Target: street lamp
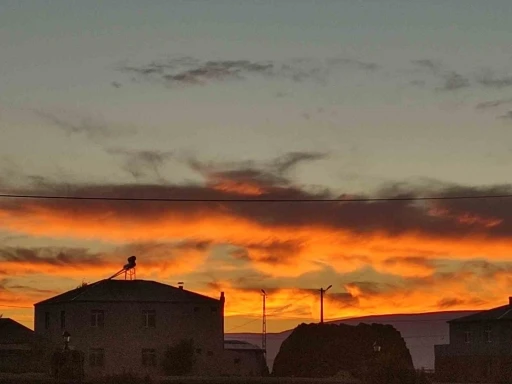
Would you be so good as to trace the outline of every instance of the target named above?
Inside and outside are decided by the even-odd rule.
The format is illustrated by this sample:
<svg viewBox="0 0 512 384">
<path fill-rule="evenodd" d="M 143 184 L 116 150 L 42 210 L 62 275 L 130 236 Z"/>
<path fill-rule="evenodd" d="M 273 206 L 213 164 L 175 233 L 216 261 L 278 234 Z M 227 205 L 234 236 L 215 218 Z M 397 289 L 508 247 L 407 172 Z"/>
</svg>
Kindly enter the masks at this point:
<svg viewBox="0 0 512 384">
<path fill-rule="evenodd" d="M 265 290 L 261 288 L 262 298 L 263 296 L 262 309 L 262 349 L 265 354 L 266 352 L 266 304 L 266 300 L 267 294 Z"/>
<path fill-rule="evenodd" d="M 321 320 L 320 318 L 320 323 L 322 324 L 324 323 L 323 304 L 324 293 L 328 291 L 332 286 L 333 285 L 329 285 L 326 289 L 321 288 L 320 291 L 320 306 L 321 304 L 320 312 Z"/>
<path fill-rule="evenodd" d="M 69 344 L 71 336 L 69 332 L 65 331 L 64 331 L 62 335 L 64 342 L 64 350 L 69 350 Z"/>
</svg>

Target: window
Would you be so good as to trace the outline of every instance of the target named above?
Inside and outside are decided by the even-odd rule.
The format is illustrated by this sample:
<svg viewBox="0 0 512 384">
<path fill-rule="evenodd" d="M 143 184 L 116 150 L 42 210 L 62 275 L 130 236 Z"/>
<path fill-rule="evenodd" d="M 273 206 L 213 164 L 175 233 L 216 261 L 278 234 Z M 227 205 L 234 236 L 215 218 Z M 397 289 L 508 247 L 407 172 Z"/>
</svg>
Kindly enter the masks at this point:
<svg viewBox="0 0 512 384">
<path fill-rule="evenodd" d="M 60 314 L 60 325 L 61 329 L 65 329 L 66 318 L 65 315 L 65 311 L 61 311 Z"/>
<path fill-rule="evenodd" d="M 234 364 L 240 364 L 241 360 L 240 358 L 235 358 L 234 360 Z"/>
<path fill-rule="evenodd" d="M 465 343 L 469 344 L 470 342 L 471 344 L 471 332 L 467 331 L 465 333 Z"/>
<path fill-rule="evenodd" d="M 217 307 L 211 307 L 211 311 L 212 313 L 216 313 L 217 311 Z"/>
<path fill-rule="evenodd" d="M 487 326 L 485 330 L 485 338 L 486 342 L 491 343 L 492 341 L 492 331 L 490 326 Z"/>
<path fill-rule="evenodd" d="M 196 348 L 196 353 L 198 354 L 202 354 L 202 349 L 200 348 Z"/>
<path fill-rule="evenodd" d="M 154 310 L 144 310 L 143 313 L 143 326 L 146 328 L 155 328 L 156 326 L 156 311 Z"/>
<path fill-rule="evenodd" d="M 142 349 L 142 365 L 148 367 L 155 367 L 157 364 L 156 354 L 156 350 L 154 349 Z"/>
<path fill-rule="evenodd" d="M 102 348 L 94 348 L 90 349 L 89 359 L 89 363 L 91 367 L 104 367 L 105 363 L 105 356 L 104 349 Z"/>
<path fill-rule="evenodd" d="M 91 326 L 94 327 L 104 327 L 104 311 L 102 310 L 92 310 L 91 313 Z"/>
<path fill-rule="evenodd" d="M 50 327 L 50 314 L 49 312 L 45 312 L 45 329 L 49 329 Z"/>
<path fill-rule="evenodd" d="M 194 307 L 194 312 L 199 312 L 199 307 Z"/>
</svg>

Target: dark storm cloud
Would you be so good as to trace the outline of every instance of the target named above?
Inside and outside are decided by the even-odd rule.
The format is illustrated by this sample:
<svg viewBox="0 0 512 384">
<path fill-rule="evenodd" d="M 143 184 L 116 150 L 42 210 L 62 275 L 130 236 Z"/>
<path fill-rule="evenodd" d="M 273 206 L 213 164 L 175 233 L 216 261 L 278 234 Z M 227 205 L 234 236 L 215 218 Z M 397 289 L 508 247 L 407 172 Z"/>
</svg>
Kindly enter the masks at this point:
<svg viewBox="0 0 512 384">
<path fill-rule="evenodd" d="M 107 153 L 117 156 L 121 156 L 124 160 L 122 168 L 133 176 L 137 180 L 146 177 L 153 177 L 160 181 L 164 180 L 161 173 L 161 169 L 168 160 L 173 156 L 173 152 L 152 150 L 131 150 L 110 148 L 112 149 L 107 149 Z"/>
<path fill-rule="evenodd" d="M 167 203 L 95 200 L 28 200 L 0 199 L 0 212 L 13 217 L 37 217 L 40 211 L 48 215 L 56 214 L 60 217 L 76 217 L 88 222 L 99 222 L 106 214 L 121 223 L 141 223 L 144 227 L 169 217 L 183 217 L 190 221 L 226 215 L 271 228 L 295 228 L 311 226 L 349 231 L 356 234 L 381 233 L 391 236 L 411 233 L 455 239 L 475 235 L 491 238 L 509 239 L 512 234 L 512 199 L 444 200 L 421 202 L 402 201 L 344 202 L 276 202 L 256 203 L 260 199 L 272 200 L 289 199 L 294 200 L 335 198 L 339 195 L 331 191 L 313 192 L 306 187 L 297 186 L 287 174 L 295 167 L 308 161 L 316 161 L 323 158 L 324 154 L 303 152 L 286 155 L 263 165 L 249 162 L 218 164 L 190 160 L 191 167 L 205 175 L 206 182 L 199 184 L 104 184 L 86 185 L 82 184 L 64 185 L 55 182 L 49 187 L 35 186 L 31 189 L 11 189 L 11 193 L 30 194 L 64 194 L 68 196 L 121 198 L 189 199 L 197 201 Z M 405 183 L 387 185 L 377 191 L 374 197 L 462 196 L 512 194 L 512 186 L 508 184 L 482 187 L 469 187 L 433 182 L 419 186 Z M 242 249 L 238 254 L 239 258 L 262 258 L 269 264 L 275 263 L 279 257 L 286 258 L 300 250 L 300 243 L 248 243 L 238 244 L 234 239 L 234 244 Z M 35 263 L 43 256 L 40 252 L 13 249 L 3 252 L 4 257 L 32 257 Z M 257 188 L 258 193 L 249 196 L 238 189 L 217 187 L 225 182 L 240 185 L 249 184 Z M 65 252 L 53 262 L 64 263 L 74 259 L 73 255 Z M 166 159 L 161 154 L 154 157 L 150 156 L 149 167 Z M 255 202 L 212 202 L 200 200 L 228 200 L 242 198 Z M 82 252 L 82 257 L 91 262 L 98 262 L 96 256 Z M 426 257 L 424 251 L 411 249 L 409 254 Z M 406 262 L 422 264 L 424 260 L 412 258 Z"/>
</svg>

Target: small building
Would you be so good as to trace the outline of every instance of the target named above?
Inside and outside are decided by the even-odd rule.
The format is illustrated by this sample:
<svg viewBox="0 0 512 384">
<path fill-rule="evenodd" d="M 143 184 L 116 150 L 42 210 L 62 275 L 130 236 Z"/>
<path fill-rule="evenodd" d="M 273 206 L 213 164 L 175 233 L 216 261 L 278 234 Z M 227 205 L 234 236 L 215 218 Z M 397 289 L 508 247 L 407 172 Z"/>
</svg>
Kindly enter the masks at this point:
<svg viewBox="0 0 512 384">
<path fill-rule="evenodd" d="M 9 318 L 0 318 L 0 372 L 14 373 L 40 372 L 45 370 L 44 361 L 48 356 L 48 343 L 43 339 L 36 336 L 34 331 L 15 321 Z"/>
<path fill-rule="evenodd" d="M 80 287 L 35 304 L 35 333 L 63 346 L 63 332 L 68 332 L 70 336 L 69 348 L 81 351 L 85 356 L 84 369 L 86 377 L 90 377 L 124 373 L 135 373 L 141 376 L 156 376 L 163 375 L 162 362 L 167 349 L 185 340 L 192 340 L 195 365 L 192 373 L 198 375 L 220 375 L 223 369 L 224 329 L 224 293 L 217 299 L 186 290 L 182 287 L 175 287 L 157 282 L 145 280 L 124 280 L 107 279 Z"/>
<path fill-rule="evenodd" d="M 504 378 L 512 378 L 512 296 L 507 305 L 479 312 L 471 315 L 448 321 L 450 342 L 444 345 L 435 345 L 435 368 L 436 380 L 450 382 L 500 382 Z"/>
<path fill-rule="evenodd" d="M 232 376 L 268 376 L 269 372 L 266 361 L 264 350 L 258 346 L 244 341 L 234 340 L 224 340 L 224 346 L 227 372 L 225 373 Z"/>
</svg>

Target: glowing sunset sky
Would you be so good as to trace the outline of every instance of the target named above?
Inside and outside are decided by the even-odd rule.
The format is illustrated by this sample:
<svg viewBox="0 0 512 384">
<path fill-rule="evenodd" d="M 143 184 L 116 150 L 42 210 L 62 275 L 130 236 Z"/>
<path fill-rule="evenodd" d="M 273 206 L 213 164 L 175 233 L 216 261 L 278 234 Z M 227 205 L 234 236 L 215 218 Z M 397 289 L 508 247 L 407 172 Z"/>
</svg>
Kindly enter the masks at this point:
<svg viewBox="0 0 512 384">
<path fill-rule="evenodd" d="M 6 194 L 213 199 L 318 199 L 342 197 L 451 196 L 510 194 L 512 163 L 512 8 L 509 0 L 310 0 L 68 1 L 2 0 L 0 6 L 0 192 Z M 326 295 L 325 319 L 372 314 L 484 308 L 505 303 L 512 283 L 512 199 L 475 200 L 281 203 L 144 202 L 16 199 L 0 198 L 0 313 L 32 327 L 32 304 L 78 285 L 111 276 L 134 254 L 138 259 L 138 277 L 175 285 L 182 280 L 188 289 L 214 296 L 226 291 L 226 331 L 259 331 L 262 287 L 268 292 L 269 332 L 277 331 L 319 319 L 319 287 L 334 286 Z"/>
</svg>

